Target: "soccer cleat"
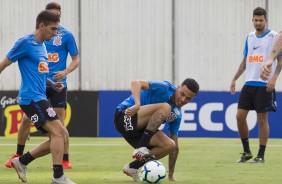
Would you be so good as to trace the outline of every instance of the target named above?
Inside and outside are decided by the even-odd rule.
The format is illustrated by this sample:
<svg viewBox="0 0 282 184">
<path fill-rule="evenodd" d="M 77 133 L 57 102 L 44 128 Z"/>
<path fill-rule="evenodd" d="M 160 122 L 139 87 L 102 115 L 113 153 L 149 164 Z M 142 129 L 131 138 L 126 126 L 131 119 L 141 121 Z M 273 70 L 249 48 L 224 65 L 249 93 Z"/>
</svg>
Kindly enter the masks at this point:
<svg viewBox="0 0 282 184">
<path fill-rule="evenodd" d="M 255 159 L 250 162 L 252 163 L 264 163 L 265 162 L 264 158 L 263 158 L 259 156 L 255 157 L 257 158 L 253 158 Z"/>
<path fill-rule="evenodd" d="M 26 175 L 27 166 L 22 164 L 19 160 L 19 157 L 15 157 L 17 158 L 13 158 L 11 161 L 11 162 L 19 177 L 19 179 L 26 183 L 28 182 L 28 179 Z"/>
<path fill-rule="evenodd" d="M 62 165 L 63 169 L 72 169 L 72 167 L 70 161 L 63 160 Z"/>
<path fill-rule="evenodd" d="M 59 178 L 54 178 L 53 176 L 51 184 L 76 184 L 74 182 L 69 179 L 64 175 Z"/>
<path fill-rule="evenodd" d="M 132 158 L 136 159 L 137 160 L 142 160 L 145 156 L 152 155 L 148 152 L 150 151 L 146 148 L 148 147 L 141 147 L 139 148 L 134 150 L 133 155 L 132 153 Z"/>
<path fill-rule="evenodd" d="M 12 157 L 5 162 L 5 166 L 8 168 L 13 168 L 13 166 L 11 162 L 12 159 L 15 158 L 20 157 L 20 155 L 16 154 L 15 153 Z"/>
<path fill-rule="evenodd" d="M 238 162 L 236 163 L 243 163 L 251 159 L 253 156 L 251 152 L 249 153 L 245 152 L 240 154 L 242 154 L 242 155 L 240 159 L 236 161 Z"/>
<path fill-rule="evenodd" d="M 138 169 L 131 168 L 129 167 L 129 163 L 125 165 L 123 169 L 123 172 L 127 175 L 133 178 L 135 182 L 136 181 L 142 181 L 142 177 L 139 175 L 138 170 Z"/>
</svg>

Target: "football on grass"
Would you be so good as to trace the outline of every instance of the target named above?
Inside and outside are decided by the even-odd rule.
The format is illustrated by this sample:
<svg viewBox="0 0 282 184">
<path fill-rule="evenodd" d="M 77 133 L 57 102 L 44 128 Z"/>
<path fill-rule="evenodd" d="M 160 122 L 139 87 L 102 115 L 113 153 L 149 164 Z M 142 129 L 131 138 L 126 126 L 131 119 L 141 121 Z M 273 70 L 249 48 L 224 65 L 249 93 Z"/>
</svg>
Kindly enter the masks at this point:
<svg viewBox="0 0 282 184">
<path fill-rule="evenodd" d="M 147 162 L 142 168 L 141 173 L 143 180 L 149 183 L 158 183 L 166 177 L 166 171 L 165 167 L 161 162 L 156 160 L 154 160 Z"/>
</svg>

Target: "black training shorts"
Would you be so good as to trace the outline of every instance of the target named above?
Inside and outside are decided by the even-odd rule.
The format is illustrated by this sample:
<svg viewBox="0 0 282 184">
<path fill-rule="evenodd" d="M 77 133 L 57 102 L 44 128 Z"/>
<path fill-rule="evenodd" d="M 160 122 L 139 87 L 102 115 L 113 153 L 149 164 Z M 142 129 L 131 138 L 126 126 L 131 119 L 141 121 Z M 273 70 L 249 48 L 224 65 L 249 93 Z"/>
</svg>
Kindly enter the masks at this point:
<svg viewBox="0 0 282 184">
<path fill-rule="evenodd" d="M 275 90 L 272 92 L 267 92 L 265 87 L 252 86 L 244 85 L 241 91 L 239 100 L 238 105 L 238 109 L 253 110 L 254 110 L 258 113 L 263 112 L 273 111 L 276 112 L 276 97 Z"/>
<path fill-rule="evenodd" d="M 45 124 L 47 120 L 52 121 L 58 119 L 56 113 L 51 105 L 48 100 L 42 100 L 37 102 L 31 101 L 32 102 L 28 105 L 20 105 L 20 106 L 23 111 L 30 119 L 35 127 L 43 133 L 47 133 L 47 131 L 41 126 Z"/>
</svg>

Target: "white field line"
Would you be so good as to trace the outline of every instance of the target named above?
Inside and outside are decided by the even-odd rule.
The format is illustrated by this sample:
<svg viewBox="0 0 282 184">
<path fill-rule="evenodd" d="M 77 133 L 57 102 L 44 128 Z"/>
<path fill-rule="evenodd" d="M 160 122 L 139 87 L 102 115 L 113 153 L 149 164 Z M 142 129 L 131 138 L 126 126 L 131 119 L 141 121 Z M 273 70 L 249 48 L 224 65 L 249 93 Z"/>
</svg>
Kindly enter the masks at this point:
<svg viewBox="0 0 282 184">
<path fill-rule="evenodd" d="M 92 144 L 91 143 L 87 144 L 70 144 L 70 146 L 77 147 L 84 147 L 93 146 L 97 147 L 120 146 L 130 146 L 127 144 L 121 144 L 115 143 L 117 144 L 101 143 L 96 143 Z M 239 147 L 243 145 L 239 144 L 181 144 L 180 142 L 180 146 L 191 146 L 208 147 Z M 278 144 L 268 144 L 267 147 L 282 147 L 282 145 Z M 0 144 L 0 146 L 16 146 L 16 144 Z M 39 144 L 26 144 L 26 146 L 36 146 Z M 252 144 L 249 146 L 256 146 L 256 144 L 252 145 Z"/>
</svg>

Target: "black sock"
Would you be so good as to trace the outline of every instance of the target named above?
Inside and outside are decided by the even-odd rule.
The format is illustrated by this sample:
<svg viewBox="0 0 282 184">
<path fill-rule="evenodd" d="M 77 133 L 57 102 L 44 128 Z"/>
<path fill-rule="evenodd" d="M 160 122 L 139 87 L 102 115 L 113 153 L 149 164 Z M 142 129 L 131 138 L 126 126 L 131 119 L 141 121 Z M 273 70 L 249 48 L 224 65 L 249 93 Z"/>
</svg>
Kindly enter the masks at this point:
<svg viewBox="0 0 282 184">
<path fill-rule="evenodd" d="M 54 170 L 53 177 L 56 178 L 61 178 L 59 177 L 63 176 L 63 174 L 64 174 L 62 165 L 53 165 L 53 172 Z"/>
<path fill-rule="evenodd" d="M 69 161 L 69 154 L 64 154 L 63 157 L 63 161 Z"/>
<path fill-rule="evenodd" d="M 151 138 L 154 134 L 153 132 L 147 129 L 144 130 L 146 131 L 144 131 L 141 139 L 137 147 L 138 148 L 143 147 L 147 147 L 149 144 Z"/>
<path fill-rule="evenodd" d="M 23 145 L 17 144 L 17 152 L 15 152 L 19 155 L 23 155 L 24 150 L 25 146 L 26 145 Z"/>
<path fill-rule="evenodd" d="M 241 141 L 243 145 L 244 152 L 249 153 L 251 153 L 249 145 L 249 139 L 247 138 L 242 138 Z"/>
<path fill-rule="evenodd" d="M 145 160 L 140 160 L 142 161 L 136 160 L 132 162 L 129 164 L 130 169 L 131 168 L 138 169 L 143 166 L 146 162 Z"/>
<path fill-rule="evenodd" d="M 266 150 L 266 145 L 260 145 L 259 147 L 259 151 L 257 156 L 258 156 L 262 158 L 264 158 L 265 148 Z"/>
<path fill-rule="evenodd" d="M 30 153 L 31 152 L 28 152 L 26 153 L 20 157 L 19 156 L 19 160 L 23 165 L 27 165 L 35 159 Z"/>
</svg>

